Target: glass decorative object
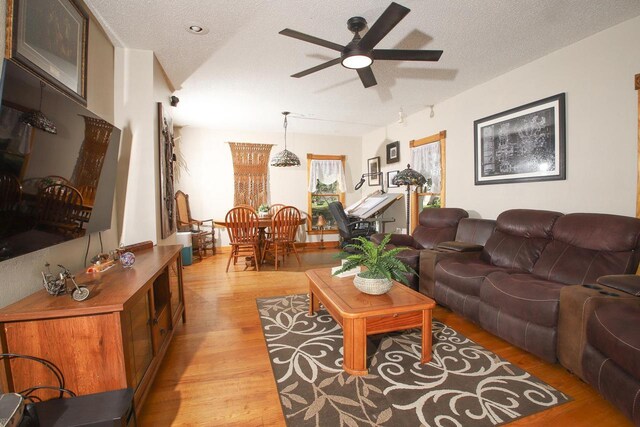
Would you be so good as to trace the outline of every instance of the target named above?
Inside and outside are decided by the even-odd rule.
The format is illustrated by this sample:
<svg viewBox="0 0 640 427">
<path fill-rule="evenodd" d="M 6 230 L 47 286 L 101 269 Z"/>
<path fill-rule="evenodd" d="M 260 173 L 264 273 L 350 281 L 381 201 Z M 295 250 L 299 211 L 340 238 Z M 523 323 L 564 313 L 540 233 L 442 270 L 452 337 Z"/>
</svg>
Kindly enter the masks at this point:
<svg viewBox="0 0 640 427">
<path fill-rule="evenodd" d="M 131 252 L 126 252 L 120 255 L 120 261 L 121 263 L 124 268 L 128 268 L 132 267 L 135 262 L 135 255 Z"/>
</svg>

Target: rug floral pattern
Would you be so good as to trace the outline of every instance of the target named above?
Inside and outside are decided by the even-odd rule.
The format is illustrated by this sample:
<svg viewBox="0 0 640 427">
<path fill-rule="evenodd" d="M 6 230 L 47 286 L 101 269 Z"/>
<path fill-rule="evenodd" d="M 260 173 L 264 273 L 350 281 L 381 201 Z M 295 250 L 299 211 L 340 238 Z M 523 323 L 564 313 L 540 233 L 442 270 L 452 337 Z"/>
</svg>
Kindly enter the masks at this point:
<svg viewBox="0 0 640 427">
<path fill-rule="evenodd" d="M 342 371 L 342 329 L 324 309 L 312 316 L 308 315 L 308 297 L 304 294 L 256 300 L 284 414 L 289 426 L 429 426 L 438 427 L 461 426 L 491 426 L 506 423 L 566 402 L 569 397 L 475 343 L 437 320 L 433 321 L 433 357 L 431 363 L 420 365 L 420 329 L 369 337 L 368 350 L 369 375 L 352 377 Z"/>
</svg>

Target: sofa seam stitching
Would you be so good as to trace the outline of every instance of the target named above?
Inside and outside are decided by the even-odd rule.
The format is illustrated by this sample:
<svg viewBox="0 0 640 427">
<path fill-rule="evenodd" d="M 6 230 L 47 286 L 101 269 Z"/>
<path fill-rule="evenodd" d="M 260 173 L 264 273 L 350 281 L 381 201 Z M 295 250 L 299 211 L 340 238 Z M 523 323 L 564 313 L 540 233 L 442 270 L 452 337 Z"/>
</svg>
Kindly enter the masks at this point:
<svg viewBox="0 0 640 427">
<path fill-rule="evenodd" d="M 605 363 L 611 359 L 609 357 L 602 362 L 600 367 L 598 371 L 598 390 L 602 395 L 601 380 L 601 374 Z"/>
<path fill-rule="evenodd" d="M 634 346 L 619 338 L 608 329 L 601 321 L 596 310 L 594 313 L 596 319 L 605 330 L 618 341 L 635 350 L 640 352 L 640 348 L 638 348 Z"/>
<path fill-rule="evenodd" d="M 593 257 L 588 267 L 587 268 L 585 273 L 582 279 L 581 284 L 585 284 L 585 281 L 588 274 L 596 258 L 600 255 L 601 251 L 599 250 Z"/>
<path fill-rule="evenodd" d="M 554 263 L 549 270 L 547 277 L 548 280 L 550 280 L 550 277 L 554 269 L 564 255 L 567 250 L 568 250 L 569 246 L 570 245 L 567 245 L 562 252 L 558 257 Z"/>
<path fill-rule="evenodd" d="M 526 301 L 537 302 L 557 302 L 560 300 L 556 299 L 547 299 L 543 300 L 526 298 L 510 294 L 497 287 L 491 280 L 488 276 L 484 279 L 487 280 L 495 289 L 504 294 L 514 298 Z"/>
</svg>

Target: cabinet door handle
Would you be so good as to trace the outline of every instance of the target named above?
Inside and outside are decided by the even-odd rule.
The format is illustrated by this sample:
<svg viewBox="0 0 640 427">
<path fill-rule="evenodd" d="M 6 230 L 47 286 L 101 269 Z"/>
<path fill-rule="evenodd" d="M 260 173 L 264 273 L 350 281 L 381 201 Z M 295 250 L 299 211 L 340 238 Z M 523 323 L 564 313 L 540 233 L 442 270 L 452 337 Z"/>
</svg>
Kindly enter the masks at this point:
<svg viewBox="0 0 640 427">
<path fill-rule="evenodd" d="M 153 319 L 153 324 L 156 325 L 160 322 L 159 321 L 157 317 Z"/>
</svg>

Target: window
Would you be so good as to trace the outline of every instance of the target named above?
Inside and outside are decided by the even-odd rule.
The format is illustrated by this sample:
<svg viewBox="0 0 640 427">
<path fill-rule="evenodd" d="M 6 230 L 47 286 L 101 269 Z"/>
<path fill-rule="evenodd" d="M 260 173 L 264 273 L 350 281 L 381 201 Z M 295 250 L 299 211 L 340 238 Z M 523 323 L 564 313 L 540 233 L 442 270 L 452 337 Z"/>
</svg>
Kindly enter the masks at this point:
<svg viewBox="0 0 640 427">
<path fill-rule="evenodd" d="M 412 193 L 411 207 L 411 230 L 417 225 L 419 212 L 424 208 L 431 207 L 436 208 L 445 206 L 446 194 L 446 172 L 445 161 L 446 131 L 442 131 L 437 134 L 426 137 L 418 140 L 414 140 L 410 142 L 412 168 L 425 176 L 431 183 L 430 188 L 425 186 Z"/>
<path fill-rule="evenodd" d="M 345 155 L 321 155 L 307 154 L 308 181 L 308 212 L 310 213 L 307 229 L 308 234 L 315 234 L 320 233 L 320 227 L 316 224 L 321 214 L 325 220 L 326 225 L 322 227 L 325 233 L 337 233 L 337 225 L 334 218 L 329 211 L 329 204 L 336 201 L 340 201 L 344 207 L 345 201 L 346 182 L 345 179 Z"/>
</svg>

